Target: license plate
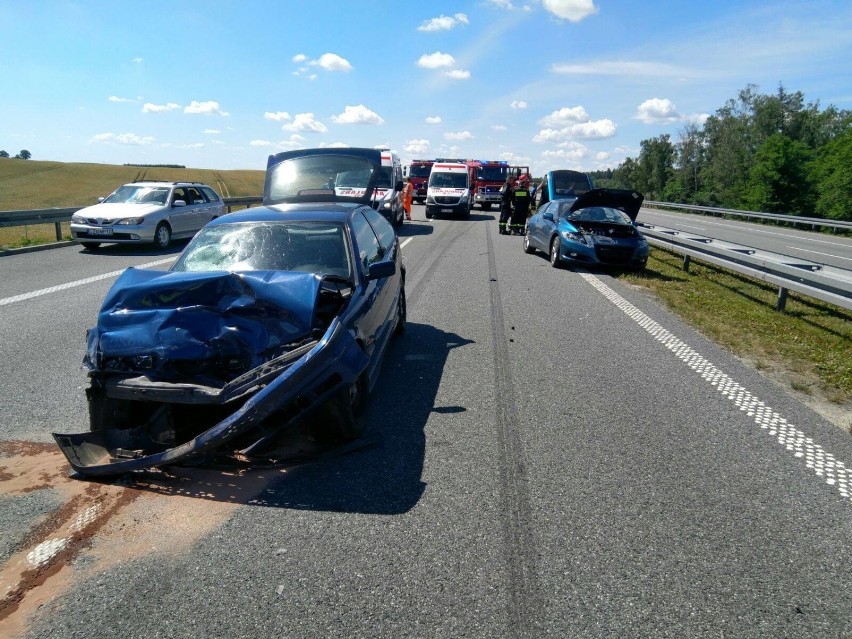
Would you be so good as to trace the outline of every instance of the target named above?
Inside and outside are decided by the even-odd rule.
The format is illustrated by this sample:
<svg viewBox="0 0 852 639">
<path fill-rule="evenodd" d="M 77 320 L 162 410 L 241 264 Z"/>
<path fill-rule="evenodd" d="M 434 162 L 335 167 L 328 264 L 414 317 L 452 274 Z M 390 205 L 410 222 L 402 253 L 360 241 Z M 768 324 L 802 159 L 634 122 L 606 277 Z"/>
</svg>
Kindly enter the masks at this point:
<svg viewBox="0 0 852 639">
<path fill-rule="evenodd" d="M 114 233 L 112 228 L 93 228 L 89 230 L 89 235 L 97 235 L 110 236 Z"/>
<path fill-rule="evenodd" d="M 447 208 L 443 209 L 441 209 L 441 213 L 452 213 L 453 211 L 453 209 Z"/>
</svg>

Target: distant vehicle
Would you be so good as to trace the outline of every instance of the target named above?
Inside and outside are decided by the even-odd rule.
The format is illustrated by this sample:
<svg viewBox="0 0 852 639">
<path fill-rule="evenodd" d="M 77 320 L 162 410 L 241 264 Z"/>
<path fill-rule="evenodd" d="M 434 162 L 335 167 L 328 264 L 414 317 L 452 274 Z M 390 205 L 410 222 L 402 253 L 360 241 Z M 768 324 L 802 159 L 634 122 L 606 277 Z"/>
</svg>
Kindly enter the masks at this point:
<svg viewBox="0 0 852 639">
<path fill-rule="evenodd" d="M 533 254 L 538 250 L 546 252 L 553 267 L 557 268 L 565 264 L 616 266 L 638 271 L 645 267 L 649 252 L 648 242 L 634 224 L 645 196 L 637 192 L 629 190 L 594 189 L 581 194 L 574 200 L 564 199 L 553 201 L 543 204 L 528 221 L 523 246 L 525 253 Z"/>
<path fill-rule="evenodd" d="M 426 218 L 431 219 L 440 214 L 448 214 L 463 218 L 469 217 L 472 204 L 472 196 L 471 189 L 473 168 L 461 161 L 438 161 L 433 164 L 428 183 L 426 203 Z"/>
<path fill-rule="evenodd" d="M 264 193 L 264 205 L 227 215 L 212 221 L 194 237 L 169 271 L 129 268 L 116 281 L 102 305 L 96 327 L 90 330 L 84 364 L 90 380 L 86 393 L 91 433 L 53 435 L 74 470 L 85 476 L 112 475 L 200 458 L 223 450 L 245 459 L 273 457 L 288 429 L 307 423 L 317 441 L 333 443 L 357 438 L 364 427 L 364 405 L 379 376 L 383 356 L 393 334 L 403 332 L 406 323 L 405 274 L 398 237 L 389 222 L 369 205 L 382 169 L 373 149 L 329 148 L 285 152 L 269 157 Z M 333 184 L 348 181 L 345 195 Z"/>
<path fill-rule="evenodd" d="M 70 228 L 73 240 L 80 243 L 87 249 L 95 250 L 103 243 L 148 243 L 164 250 L 175 239 L 191 237 L 208 222 L 223 215 L 226 211 L 222 198 L 210 187 L 203 183 L 191 182 L 139 181 L 123 185 L 105 198 L 99 198 L 99 203 L 80 210 L 72 215 Z"/>
<path fill-rule="evenodd" d="M 389 222 L 395 226 L 402 225 L 404 218 L 404 210 L 402 200 L 402 190 L 404 185 L 402 167 L 399 156 L 392 151 L 382 150 L 380 154 L 381 158 L 381 171 L 378 178 L 376 191 L 372 203 L 375 209 L 384 215 Z"/>
<path fill-rule="evenodd" d="M 473 167 L 473 205 L 479 205 L 481 210 L 486 211 L 490 209 L 492 205 L 500 206 L 502 199 L 500 189 L 510 175 L 516 177 L 525 174 L 529 174 L 529 166 L 512 166 L 506 161 L 487 161 L 469 160 L 468 164 Z"/>
<path fill-rule="evenodd" d="M 536 206 L 540 207 L 547 202 L 559 199 L 573 199 L 594 188 L 592 179 L 586 173 L 570 170 L 554 170 L 547 173 L 536 191 Z"/>
<path fill-rule="evenodd" d="M 413 160 L 408 168 L 408 176 L 412 178 L 412 184 L 414 188 L 413 199 L 416 202 L 422 203 L 426 200 L 428 180 L 432 167 L 436 161 L 432 160 Z"/>
</svg>

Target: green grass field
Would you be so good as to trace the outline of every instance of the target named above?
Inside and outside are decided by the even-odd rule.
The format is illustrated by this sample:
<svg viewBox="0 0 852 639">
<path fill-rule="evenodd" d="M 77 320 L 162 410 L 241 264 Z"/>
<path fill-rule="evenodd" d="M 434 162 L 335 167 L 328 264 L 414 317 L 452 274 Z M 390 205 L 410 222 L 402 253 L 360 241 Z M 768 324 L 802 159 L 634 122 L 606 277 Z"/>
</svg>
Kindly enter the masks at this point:
<svg viewBox="0 0 852 639">
<path fill-rule="evenodd" d="M 74 207 L 95 204 L 98 197 L 106 196 L 121 185 L 136 180 L 198 181 L 208 184 L 224 197 L 261 196 L 263 191 L 264 170 L 235 170 L 225 171 L 206 169 L 155 168 L 83 163 L 68 163 L 0 158 L 0 211 Z M 56 241 L 54 224 L 0 228 L 0 249 Z M 67 235 L 68 224 L 63 227 Z"/>
</svg>

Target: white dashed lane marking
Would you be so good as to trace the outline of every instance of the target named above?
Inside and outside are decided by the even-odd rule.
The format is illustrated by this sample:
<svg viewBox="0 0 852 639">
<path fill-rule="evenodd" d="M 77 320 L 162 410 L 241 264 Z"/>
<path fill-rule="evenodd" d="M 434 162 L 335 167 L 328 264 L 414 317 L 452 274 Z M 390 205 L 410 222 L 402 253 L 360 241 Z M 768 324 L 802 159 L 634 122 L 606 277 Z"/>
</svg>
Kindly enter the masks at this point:
<svg viewBox="0 0 852 639">
<path fill-rule="evenodd" d="M 685 343 L 631 304 L 594 276 L 586 273 L 578 273 L 587 281 L 657 340 L 665 346 L 697 373 L 750 417 L 793 456 L 804 461 L 805 466 L 829 485 L 836 488 L 840 495 L 846 499 L 852 498 L 852 470 L 741 385 Z"/>
<path fill-rule="evenodd" d="M 92 283 L 106 279 L 117 277 L 127 269 L 123 269 L 75 281 L 6 298 L 0 299 L 0 306 L 28 300 L 37 297 L 62 291 L 72 288 Z M 143 264 L 137 266 L 134 268 L 149 268 L 171 262 L 175 260 L 176 256 Z"/>
</svg>

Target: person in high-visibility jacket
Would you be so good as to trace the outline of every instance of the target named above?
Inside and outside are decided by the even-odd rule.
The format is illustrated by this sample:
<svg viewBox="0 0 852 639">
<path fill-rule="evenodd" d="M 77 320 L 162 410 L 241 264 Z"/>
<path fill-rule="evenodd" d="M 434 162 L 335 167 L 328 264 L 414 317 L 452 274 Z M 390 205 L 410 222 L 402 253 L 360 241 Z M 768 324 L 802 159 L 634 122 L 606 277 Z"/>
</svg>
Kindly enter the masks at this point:
<svg viewBox="0 0 852 639">
<path fill-rule="evenodd" d="M 412 220 L 411 213 L 411 208 L 413 200 L 413 194 L 414 188 L 412 178 L 409 177 L 403 189 L 402 194 L 403 207 L 404 209 L 406 220 L 410 221 Z"/>
<path fill-rule="evenodd" d="M 519 177 L 518 182 L 513 191 L 513 211 L 509 228 L 510 233 L 522 236 L 525 232 L 527 219 L 530 209 L 530 203 L 531 201 L 529 176 L 524 174 Z"/>
</svg>

